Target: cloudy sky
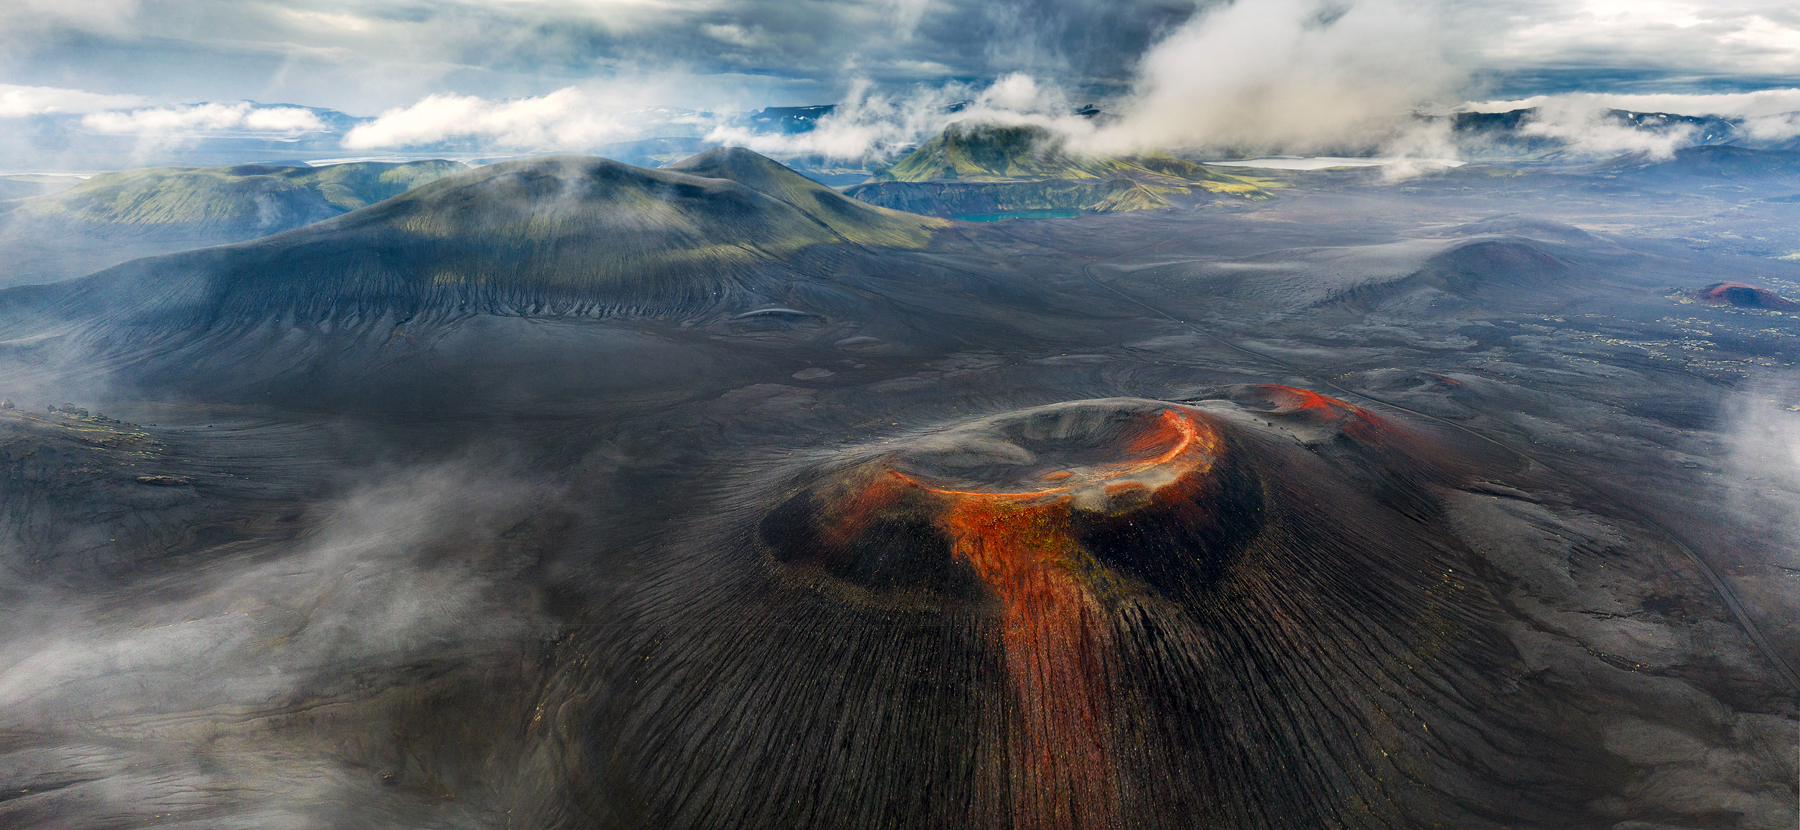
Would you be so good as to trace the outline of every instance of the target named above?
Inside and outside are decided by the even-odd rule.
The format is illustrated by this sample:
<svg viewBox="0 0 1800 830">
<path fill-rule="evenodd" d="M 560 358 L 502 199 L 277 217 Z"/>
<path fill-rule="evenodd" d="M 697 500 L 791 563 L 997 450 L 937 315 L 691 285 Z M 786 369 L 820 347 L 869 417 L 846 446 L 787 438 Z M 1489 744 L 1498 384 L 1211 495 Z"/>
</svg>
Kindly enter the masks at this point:
<svg viewBox="0 0 1800 830">
<path fill-rule="evenodd" d="M 0 117 L 85 113 L 91 129 L 124 131 L 192 125 L 270 131 L 311 127 L 305 116 L 232 109 L 241 100 L 303 104 L 388 119 L 355 139 L 363 146 L 395 146 L 437 138 L 461 124 L 491 140 L 521 146 L 578 146 L 626 134 L 618 114 L 658 105 L 725 111 L 851 100 L 890 126 L 904 121 L 906 106 L 985 95 L 993 105 L 1045 112 L 1093 100 L 1134 115 L 1150 140 L 1177 141 L 1189 133 L 1247 132 L 1291 137 L 1307 130 L 1332 130 L 1371 113 L 1576 93 L 1707 96 L 1800 87 L 1800 8 L 1789 2 L 1720 0 L 1159 0 L 0 0 Z M 169 107 L 215 101 L 212 109 Z"/>
<path fill-rule="evenodd" d="M 498 98 L 540 95 L 573 85 L 613 87 L 615 96 L 700 108 L 814 103 L 837 100 L 857 78 L 885 85 L 987 80 L 1020 71 L 1090 95 L 1122 91 L 1150 47 L 1217 3 L 1179 0 L 219 0 L 0 0 L 0 83 L 164 102 L 257 100 L 302 103 L 370 115 L 440 92 Z M 1470 96 L 1514 97 L 1579 88 L 1597 91 L 1713 91 L 1795 85 L 1800 72 L 1800 6 L 1786 2 L 1686 2 L 1679 0 L 1456 0 L 1393 2 L 1374 3 L 1415 39 L 1407 48 L 1444 54 Z M 1313 3 L 1323 20 L 1368 1 Z"/>
</svg>

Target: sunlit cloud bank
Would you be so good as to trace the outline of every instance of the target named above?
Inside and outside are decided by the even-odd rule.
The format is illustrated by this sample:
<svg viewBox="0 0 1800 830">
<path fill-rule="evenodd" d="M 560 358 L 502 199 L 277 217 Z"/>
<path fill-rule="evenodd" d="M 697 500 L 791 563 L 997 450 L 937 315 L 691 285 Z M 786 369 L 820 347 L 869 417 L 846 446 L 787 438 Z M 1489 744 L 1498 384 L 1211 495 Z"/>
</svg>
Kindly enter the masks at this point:
<svg viewBox="0 0 1800 830">
<path fill-rule="evenodd" d="M 82 90 L 51 87 L 0 84 L 0 118 L 14 118 L 44 115 L 92 113 L 144 105 L 150 103 L 139 96 L 101 94 Z"/>
<path fill-rule="evenodd" d="M 259 108 L 245 102 L 230 104 L 217 103 L 93 113 L 82 118 L 82 126 L 95 132 L 134 134 L 153 134 L 213 133 L 233 131 L 268 133 L 290 133 L 325 130 L 327 126 L 313 111 L 296 107 L 277 107 Z"/>
<path fill-rule="evenodd" d="M 346 116 L 297 106 L 269 106 L 248 101 L 170 104 L 143 96 L 102 94 L 84 90 L 42 86 L 0 85 L 0 168 L 35 170 L 76 170 L 115 169 L 149 164 L 220 163 L 241 159 L 246 152 L 267 152 L 268 141 L 281 141 L 287 146 L 335 144 Z"/>
<path fill-rule="evenodd" d="M 373 122 L 354 128 L 345 138 L 344 147 L 354 149 L 424 145 L 456 139 L 479 139 L 498 146 L 515 148 L 545 146 L 574 147 L 591 146 L 619 136 L 629 128 L 615 116 L 593 109 L 580 91 L 571 86 L 543 96 L 494 102 L 474 96 L 431 95 L 411 106 L 386 112 Z"/>
<path fill-rule="evenodd" d="M 350 130 L 342 145 L 349 149 L 412 147 L 460 141 L 513 150 L 583 150 L 609 142 L 636 138 L 658 127 L 699 125 L 703 116 L 683 110 L 642 106 L 642 100 L 624 101 L 572 85 L 542 96 L 492 101 L 477 96 L 431 95 L 410 106 L 387 111 L 374 120 Z"/>
</svg>

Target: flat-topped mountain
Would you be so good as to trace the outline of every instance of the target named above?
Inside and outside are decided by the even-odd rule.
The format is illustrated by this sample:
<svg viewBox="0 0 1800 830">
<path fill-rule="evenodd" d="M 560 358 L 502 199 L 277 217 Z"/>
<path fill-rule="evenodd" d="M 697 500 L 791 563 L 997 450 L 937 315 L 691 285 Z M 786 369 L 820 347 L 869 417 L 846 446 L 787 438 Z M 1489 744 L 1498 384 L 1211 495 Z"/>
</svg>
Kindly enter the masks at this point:
<svg viewBox="0 0 1800 830">
<path fill-rule="evenodd" d="M 1759 149 L 1731 146 L 1698 146 L 1678 149 L 1670 157 L 1660 158 L 1641 152 L 1626 154 L 1588 168 L 1591 173 L 1637 181 L 1663 183 L 1704 180 L 1737 182 L 1752 187 L 1791 186 L 1800 179 L 1800 151 Z"/>
</svg>

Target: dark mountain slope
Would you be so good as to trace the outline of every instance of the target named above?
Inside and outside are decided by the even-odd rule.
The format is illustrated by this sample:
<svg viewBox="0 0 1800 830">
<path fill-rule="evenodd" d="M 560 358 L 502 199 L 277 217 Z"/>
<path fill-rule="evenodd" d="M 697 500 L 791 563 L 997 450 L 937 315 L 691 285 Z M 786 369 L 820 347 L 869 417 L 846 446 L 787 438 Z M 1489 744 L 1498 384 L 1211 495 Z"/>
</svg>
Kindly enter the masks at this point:
<svg viewBox="0 0 1800 830">
<path fill-rule="evenodd" d="M 1763 150 L 1732 146 L 1700 146 L 1678 149 L 1671 158 L 1656 158 L 1644 153 L 1628 154 L 1588 168 L 1591 173 L 1649 183 L 1732 182 L 1755 187 L 1773 185 L 1791 186 L 1800 179 L 1800 150 Z"/>
<path fill-rule="evenodd" d="M 941 221 L 863 207 L 807 181 L 783 182 L 781 173 L 757 166 L 767 161 L 739 158 L 736 169 L 718 171 L 784 186 L 775 197 L 728 179 L 638 168 L 599 158 L 564 156 L 502 163 L 459 174 L 351 214 L 262 240 L 130 262 L 69 285 L 66 291 L 38 292 L 66 319 L 134 320 L 179 328 L 287 316 L 308 321 L 348 315 L 452 316 L 476 311 L 673 314 L 720 305 L 768 272 L 790 270 L 788 260 L 803 251 L 851 242 L 922 248 Z M 817 215 L 779 197 L 810 204 Z"/>
<path fill-rule="evenodd" d="M 663 168 L 696 176 L 731 180 L 788 204 L 816 219 L 847 240 L 858 243 L 900 247 L 917 247 L 928 237 L 930 228 L 945 226 L 943 222 L 862 203 L 823 186 L 765 157 L 741 148 L 720 147 Z"/>
</svg>

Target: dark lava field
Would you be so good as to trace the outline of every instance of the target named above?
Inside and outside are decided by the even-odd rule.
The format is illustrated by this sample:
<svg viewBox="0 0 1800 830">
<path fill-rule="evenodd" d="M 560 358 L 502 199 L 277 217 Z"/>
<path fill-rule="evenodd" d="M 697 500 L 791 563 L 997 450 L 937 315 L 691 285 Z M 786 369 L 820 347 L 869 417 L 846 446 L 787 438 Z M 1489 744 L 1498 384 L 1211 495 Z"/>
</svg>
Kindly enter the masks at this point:
<svg viewBox="0 0 1800 830">
<path fill-rule="evenodd" d="M 660 170 L 570 156 L 487 165 L 275 236 L 130 261 L 78 279 L 0 293 L 0 827 L 27 828 L 1015 828 L 1467 828 L 1785 830 L 1795 827 L 1800 706 L 1800 389 L 1792 370 L 1800 354 L 1800 177 L 1783 154 L 1749 172 L 1695 150 L 1655 164 L 1519 172 L 1472 166 L 1392 180 L 1378 168 L 1279 174 L 1265 199 L 1196 198 L 1167 209 L 979 224 L 861 204 L 746 151 L 718 151 Z"/>
</svg>

